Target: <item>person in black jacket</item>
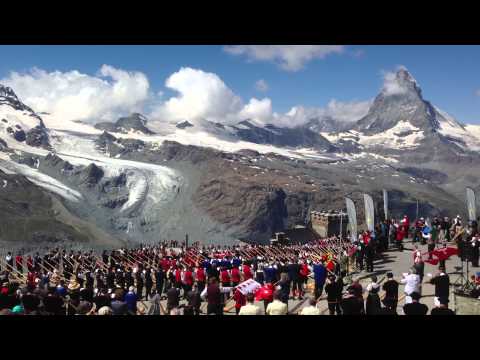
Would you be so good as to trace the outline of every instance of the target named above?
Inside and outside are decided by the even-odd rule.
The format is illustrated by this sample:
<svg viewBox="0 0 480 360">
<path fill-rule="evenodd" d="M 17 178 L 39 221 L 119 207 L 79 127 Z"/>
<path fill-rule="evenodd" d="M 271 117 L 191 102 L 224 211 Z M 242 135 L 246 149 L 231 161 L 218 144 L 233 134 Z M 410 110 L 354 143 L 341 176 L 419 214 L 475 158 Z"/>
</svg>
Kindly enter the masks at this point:
<svg viewBox="0 0 480 360">
<path fill-rule="evenodd" d="M 143 295 L 144 279 L 143 274 L 139 269 L 135 274 L 135 276 L 137 291 L 136 290 L 139 300 L 141 300 L 143 299 Z"/>
<path fill-rule="evenodd" d="M 175 308 L 179 306 L 180 298 L 180 290 L 174 286 L 172 286 L 167 292 L 167 313 L 170 314 L 170 311 Z"/>
<path fill-rule="evenodd" d="M 356 290 L 352 287 L 348 287 L 348 293 L 341 301 L 341 307 L 343 315 L 360 315 L 364 314 L 364 306 L 363 301 L 359 299 L 356 295 Z"/>
<path fill-rule="evenodd" d="M 360 271 L 363 271 L 364 267 L 364 261 L 365 249 L 365 245 L 362 243 L 364 242 L 358 242 L 354 245 L 356 245 L 356 251 L 355 255 L 356 259 L 356 264 Z"/>
<path fill-rule="evenodd" d="M 147 268 L 145 271 L 145 285 L 146 295 L 146 299 L 148 302 L 150 295 L 151 297 L 151 290 L 153 286 L 153 281 L 150 268 Z"/>
<path fill-rule="evenodd" d="M 375 247 L 373 240 L 371 240 L 367 246 L 365 248 L 365 254 L 366 268 L 367 272 L 373 272 L 374 270 L 374 260 L 375 254 L 374 245 Z"/>
<path fill-rule="evenodd" d="M 479 258 L 480 253 L 479 249 L 480 245 L 480 239 L 478 234 L 474 235 L 476 236 L 473 236 L 471 241 L 469 245 L 467 246 L 470 246 L 470 252 L 469 250 L 470 259 L 469 259 L 472 263 L 473 268 L 474 267 L 478 267 L 479 265 Z"/>
<path fill-rule="evenodd" d="M 125 278 L 125 285 L 126 289 L 128 289 L 132 286 L 134 286 L 134 279 L 132 274 L 132 270 L 129 268 L 127 268 L 124 278 Z"/>
<path fill-rule="evenodd" d="M 448 303 L 450 286 L 450 282 L 448 274 L 445 271 L 445 267 L 439 267 L 439 273 L 434 277 L 430 281 L 431 284 L 435 285 L 435 295 L 434 302 L 435 306 L 439 306 L 442 302 L 442 301 Z"/>
<path fill-rule="evenodd" d="M 164 279 L 165 275 L 161 266 L 160 265 L 155 274 L 155 283 L 157 294 L 159 294 L 161 296 L 163 292 L 164 283 Z"/>
<path fill-rule="evenodd" d="M 370 285 L 372 286 L 371 287 L 365 303 L 365 311 L 366 315 L 376 315 L 380 312 L 381 308 L 381 302 L 378 293 L 380 287 L 378 284 L 374 283 Z"/>
<path fill-rule="evenodd" d="M 115 273 L 113 269 L 109 269 L 106 278 L 106 285 L 108 289 L 114 289 L 115 287 Z"/>
<path fill-rule="evenodd" d="M 300 282 L 300 265 L 295 261 L 291 261 L 287 266 L 288 276 L 292 284 L 292 288 L 293 298 L 294 300 L 298 291 L 298 296 L 300 300 L 301 294 L 302 286 Z"/>
<path fill-rule="evenodd" d="M 391 310 L 396 314 L 397 312 L 398 297 L 398 293 L 399 283 L 395 280 L 393 278 L 393 273 L 389 272 L 388 274 L 387 272 L 387 279 L 388 279 L 383 286 L 383 290 L 385 291 L 385 297 L 382 303 L 386 306 L 385 307 Z"/>
<path fill-rule="evenodd" d="M 116 280 L 117 286 L 123 289 L 125 289 L 125 279 L 124 272 L 120 269 L 118 269 L 116 273 Z"/>
<path fill-rule="evenodd" d="M 341 315 L 341 309 L 340 304 L 342 300 L 343 283 L 341 280 L 337 280 L 335 275 L 329 275 L 327 282 L 325 286 L 325 291 L 327 294 L 327 298 L 329 313 L 331 315 Z"/>
<path fill-rule="evenodd" d="M 200 293 L 198 287 L 196 283 L 194 283 L 192 290 L 190 290 L 187 294 L 188 307 L 191 309 L 191 315 L 199 315 L 200 313 L 201 301 Z M 186 314 L 185 311 L 184 314 Z"/>
<path fill-rule="evenodd" d="M 405 315 L 426 315 L 428 312 L 428 308 L 426 305 L 419 302 L 421 296 L 418 292 L 414 292 L 410 294 L 410 295 L 412 299 L 412 303 L 405 304 L 403 308 Z"/>
</svg>

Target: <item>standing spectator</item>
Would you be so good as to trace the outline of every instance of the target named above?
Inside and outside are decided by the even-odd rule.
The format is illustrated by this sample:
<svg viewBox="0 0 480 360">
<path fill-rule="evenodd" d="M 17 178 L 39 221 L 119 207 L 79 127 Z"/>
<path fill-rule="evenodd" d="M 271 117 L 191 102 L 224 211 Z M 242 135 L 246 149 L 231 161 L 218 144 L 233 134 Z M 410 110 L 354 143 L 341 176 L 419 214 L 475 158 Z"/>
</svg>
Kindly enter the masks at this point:
<svg viewBox="0 0 480 360">
<path fill-rule="evenodd" d="M 398 292 L 399 284 L 396 280 L 393 279 L 393 273 L 389 272 L 387 274 L 387 279 L 388 279 L 383 286 L 383 290 L 385 291 L 385 297 L 383 301 L 383 303 L 387 308 L 391 310 L 395 313 L 397 313 L 398 296 Z"/>
<path fill-rule="evenodd" d="M 298 293 L 299 299 L 300 297 L 301 289 L 300 278 L 299 280 L 300 272 L 300 266 L 298 262 L 294 261 L 290 261 L 290 262 L 287 267 L 288 269 L 288 276 L 290 280 L 292 283 L 292 292 L 293 298 L 294 300 Z"/>
<path fill-rule="evenodd" d="M 407 304 L 412 302 L 411 294 L 414 293 L 419 293 L 420 279 L 420 278 L 416 273 L 416 269 L 412 268 L 409 273 L 405 274 L 403 274 L 404 276 L 400 283 L 405 284 L 404 292 L 405 290 L 406 297 L 405 301 Z"/>
<path fill-rule="evenodd" d="M 435 289 L 434 306 L 440 306 L 442 302 L 448 304 L 449 300 L 449 292 L 450 282 L 448 274 L 446 274 L 444 267 L 439 267 L 439 273 L 434 277 L 430 281 L 431 284 L 435 285 Z"/>
<path fill-rule="evenodd" d="M 325 291 L 327 295 L 327 299 L 329 312 L 330 315 L 336 315 L 334 314 L 341 315 L 341 309 L 340 304 L 342 299 L 343 283 L 339 280 L 337 280 L 335 275 L 328 275 L 328 279 L 325 286 Z"/>
<path fill-rule="evenodd" d="M 180 289 L 178 288 L 174 285 L 167 292 L 167 313 L 169 313 L 170 315 L 171 310 L 178 307 L 179 306 L 180 298 Z"/>
<path fill-rule="evenodd" d="M 315 287 L 314 291 L 315 295 L 315 299 L 319 299 L 322 294 L 326 279 L 327 275 L 327 271 L 322 261 L 321 260 L 319 264 L 314 264 L 313 268 L 314 278 Z"/>
</svg>

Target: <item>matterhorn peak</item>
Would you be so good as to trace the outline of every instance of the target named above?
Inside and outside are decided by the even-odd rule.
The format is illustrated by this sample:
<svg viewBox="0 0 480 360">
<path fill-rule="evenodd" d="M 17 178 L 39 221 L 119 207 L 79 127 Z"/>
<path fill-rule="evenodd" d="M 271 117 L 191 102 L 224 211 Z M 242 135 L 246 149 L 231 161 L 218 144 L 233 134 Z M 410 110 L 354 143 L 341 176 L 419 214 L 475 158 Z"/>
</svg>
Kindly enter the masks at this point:
<svg viewBox="0 0 480 360">
<path fill-rule="evenodd" d="M 382 91 L 382 96 L 407 95 L 412 95 L 416 97 L 421 97 L 421 89 L 414 77 L 411 74 L 405 66 L 400 66 L 395 73 L 393 72 L 387 72 L 384 77 L 384 83 Z"/>
</svg>

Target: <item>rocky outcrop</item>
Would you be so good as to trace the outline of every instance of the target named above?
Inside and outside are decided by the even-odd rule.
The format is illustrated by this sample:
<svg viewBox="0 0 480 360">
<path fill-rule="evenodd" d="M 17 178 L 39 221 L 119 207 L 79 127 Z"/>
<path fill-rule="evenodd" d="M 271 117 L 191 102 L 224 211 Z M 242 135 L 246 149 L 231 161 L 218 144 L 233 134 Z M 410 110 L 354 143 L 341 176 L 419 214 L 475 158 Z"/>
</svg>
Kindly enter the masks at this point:
<svg viewBox="0 0 480 360">
<path fill-rule="evenodd" d="M 123 117 L 118 119 L 115 123 L 109 122 L 103 122 L 95 124 L 95 128 L 109 132 L 114 132 L 127 133 L 131 131 L 136 131 L 145 134 L 150 135 L 155 133 L 146 126 L 147 122 L 147 118 L 140 114 L 135 113 L 127 117 Z"/>
</svg>

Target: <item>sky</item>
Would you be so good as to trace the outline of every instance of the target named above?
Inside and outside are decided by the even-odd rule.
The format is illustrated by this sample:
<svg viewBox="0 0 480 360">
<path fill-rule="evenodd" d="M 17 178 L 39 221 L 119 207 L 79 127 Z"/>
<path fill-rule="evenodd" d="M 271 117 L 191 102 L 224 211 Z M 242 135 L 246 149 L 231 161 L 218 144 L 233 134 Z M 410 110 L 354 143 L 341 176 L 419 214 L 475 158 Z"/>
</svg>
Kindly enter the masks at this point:
<svg viewBox="0 0 480 360">
<path fill-rule="evenodd" d="M 370 103 L 382 88 L 386 75 L 402 66 L 406 67 L 421 86 L 424 98 L 464 123 L 480 124 L 480 46 L 333 46 L 317 45 L 303 46 L 281 45 L 185 46 L 0 46 L 0 83 L 12 87 L 21 100 L 38 111 L 52 112 L 66 118 L 89 121 L 110 120 L 134 111 L 142 112 L 150 118 L 175 121 L 202 118 L 234 122 L 246 117 L 287 126 L 300 123 L 313 114 L 330 114 L 353 119 L 365 114 Z"/>
</svg>

